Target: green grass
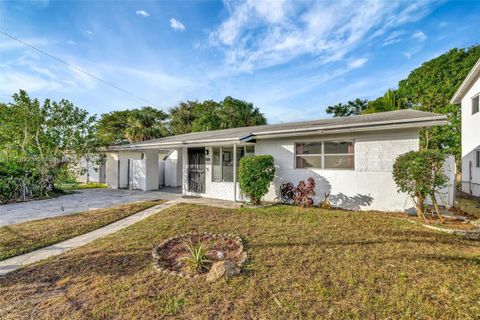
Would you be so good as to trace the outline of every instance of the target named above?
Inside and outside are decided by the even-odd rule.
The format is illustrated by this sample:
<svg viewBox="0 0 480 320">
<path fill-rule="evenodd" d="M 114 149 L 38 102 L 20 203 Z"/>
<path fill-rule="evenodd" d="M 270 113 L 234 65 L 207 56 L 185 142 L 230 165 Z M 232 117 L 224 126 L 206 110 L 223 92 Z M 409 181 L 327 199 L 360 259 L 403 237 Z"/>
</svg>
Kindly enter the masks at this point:
<svg viewBox="0 0 480 320">
<path fill-rule="evenodd" d="M 467 195 L 457 195 L 456 200 L 456 208 L 462 212 L 474 217 L 480 219 L 480 199 Z"/>
<path fill-rule="evenodd" d="M 429 230 L 406 221 L 379 214 L 276 206 L 260 209 L 223 209 L 191 205 L 180 205 L 165 210 L 123 230 L 87 245 L 0 278 L 0 318 L 71 319 L 225 319 L 477 319 L 480 312 L 480 243 Z M 160 273 L 153 268 L 151 249 L 165 239 L 189 231 L 239 234 L 243 237 L 249 258 L 242 274 L 227 280 L 209 283 L 202 279 L 189 280 Z"/>
<path fill-rule="evenodd" d="M 61 190 L 67 191 L 72 190 L 92 189 L 102 188 L 106 188 L 109 186 L 108 185 L 103 183 L 99 183 L 91 182 L 92 183 L 76 184 L 62 184 L 58 186 Z"/>
<path fill-rule="evenodd" d="M 0 227 L 0 261 L 5 259 L 21 254 L 54 244 L 59 242 L 88 232 L 94 230 L 162 202 L 156 201 L 146 201 L 144 202 L 135 202 L 109 208 L 92 210 L 74 214 L 37 220 L 23 223 Z"/>
</svg>

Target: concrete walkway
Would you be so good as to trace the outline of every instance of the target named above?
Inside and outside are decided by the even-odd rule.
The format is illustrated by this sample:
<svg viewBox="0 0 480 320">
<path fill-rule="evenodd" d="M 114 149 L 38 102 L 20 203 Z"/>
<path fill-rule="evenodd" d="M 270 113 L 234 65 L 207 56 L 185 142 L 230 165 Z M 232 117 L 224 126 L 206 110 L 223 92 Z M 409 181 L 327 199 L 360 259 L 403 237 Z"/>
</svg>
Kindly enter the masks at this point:
<svg viewBox="0 0 480 320">
<path fill-rule="evenodd" d="M 3 275 L 25 266 L 53 256 L 59 255 L 72 249 L 88 244 L 95 240 L 116 232 L 165 209 L 181 203 L 188 203 L 226 208 L 239 208 L 241 204 L 235 202 L 204 198 L 194 198 L 188 197 L 186 198 L 180 198 L 166 202 L 136 213 L 121 220 L 117 221 L 93 231 L 87 233 L 41 249 L 4 260 L 0 262 L 0 275 Z"/>
<path fill-rule="evenodd" d="M 40 200 L 0 205 L 0 227 L 6 225 L 47 218 L 71 214 L 79 212 L 114 206 L 130 202 L 161 199 L 166 200 L 174 200 L 181 197 L 181 188 L 163 188 L 157 191 L 151 191 L 147 192 L 135 190 L 90 189 L 86 190 L 77 190 L 74 194 L 61 196 L 52 199 Z"/>
</svg>

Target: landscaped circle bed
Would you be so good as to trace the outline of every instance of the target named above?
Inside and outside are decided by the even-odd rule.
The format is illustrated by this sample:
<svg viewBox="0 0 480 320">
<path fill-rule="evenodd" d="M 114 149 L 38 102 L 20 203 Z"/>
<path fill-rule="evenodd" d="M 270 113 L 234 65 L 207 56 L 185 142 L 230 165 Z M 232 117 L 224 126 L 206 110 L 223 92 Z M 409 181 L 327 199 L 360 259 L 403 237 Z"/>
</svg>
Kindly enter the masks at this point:
<svg viewBox="0 0 480 320">
<path fill-rule="evenodd" d="M 189 278 L 195 278 L 203 276 L 211 277 L 212 271 L 218 272 L 216 265 L 222 268 L 229 267 L 236 269 L 237 274 L 247 259 L 247 255 L 241 237 L 230 234 L 198 233 L 188 233 L 167 239 L 152 250 L 152 255 L 154 259 L 154 265 L 156 269 L 164 273 Z M 199 249 L 200 245 L 205 251 L 205 258 L 206 262 L 202 265 L 202 268 L 192 269 L 188 262 L 192 257 L 191 249 Z M 224 275 L 225 270 L 220 274 L 217 278 Z M 226 275 L 228 276 L 229 270 L 226 270 Z"/>
</svg>

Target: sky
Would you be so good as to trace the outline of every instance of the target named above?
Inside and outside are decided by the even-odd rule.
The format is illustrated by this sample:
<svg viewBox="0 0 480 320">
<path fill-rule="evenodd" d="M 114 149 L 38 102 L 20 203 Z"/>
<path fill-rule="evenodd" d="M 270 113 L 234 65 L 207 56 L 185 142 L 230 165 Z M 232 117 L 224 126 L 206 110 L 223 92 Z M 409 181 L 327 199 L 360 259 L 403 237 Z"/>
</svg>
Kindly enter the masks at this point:
<svg viewBox="0 0 480 320">
<path fill-rule="evenodd" d="M 0 33 L 0 102 L 11 102 L 11 95 L 22 88 L 35 98 L 67 99 L 94 114 L 150 105 L 167 110 L 183 100 L 221 100 L 227 95 L 254 103 L 266 116 L 269 123 L 275 123 L 328 117 L 324 112 L 327 106 L 357 98 L 373 99 L 381 95 L 389 88 L 393 88 L 415 68 L 452 48 L 464 48 L 480 43 L 480 1 L 280 1 L 68 1 L 39 0 L 35 1 L 0 1 L 0 31 L 5 32 L 69 64 L 65 65 Z M 136 96 L 131 96 L 79 71 L 79 68 Z"/>
</svg>

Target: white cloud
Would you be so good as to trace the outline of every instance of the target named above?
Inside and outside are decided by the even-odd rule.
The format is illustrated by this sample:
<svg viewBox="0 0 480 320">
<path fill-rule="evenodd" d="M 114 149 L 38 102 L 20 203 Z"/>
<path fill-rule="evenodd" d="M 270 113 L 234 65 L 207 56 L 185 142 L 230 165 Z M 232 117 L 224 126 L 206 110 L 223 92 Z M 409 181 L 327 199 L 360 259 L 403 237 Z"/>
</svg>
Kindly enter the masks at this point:
<svg viewBox="0 0 480 320">
<path fill-rule="evenodd" d="M 209 34 L 209 44 L 225 54 L 225 63 L 234 70 L 250 72 L 254 70 L 282 64 L 304 55 L 314 56 L 323 63 L 340 60 L 358 46 L 368 41 L 372 41 L 403 24 L 420 19 L 430 11 L 430 1 L 418 1 L 414 3 L 381 1 L 372 0 L 363 2 L 353 1 L 324 1 L 312 3 L 307 2 L 261 1 L 248 0 L 240 3 L 227 4 L 229 17 Z M 381 39 L 386 45 L 400 39 L 398 34 L 387 40 Z"/>
<path fill-rule="evenodd" d="M 411 57 L 411 53 L 407 52 L 403 53 L 403 55 L 408 59 L 412 58 Z"/>
<path fill-rule="evenodd" d="M 421 31 L 419 31 L 415 32 L 412 36 L 412 38 L 416 39 L 420 41 L 425 41 L 427 38 L 426 34 Z"/>
<path fill-rule="evenodd" d="M 355 59 L 348 62 L 348 66 L 350 69 L 354 69 L 362 67 L 368 60 L 367 58 L 357 58 L 359 59 Z"/>
<path fill-rule="evenodd" d="M 78 44 L 76 42 L 72 40 L 68 40 L 67 43 L 71 45 L 73 45 Z"/>
<path fill-rule="evenodd" d="M 138 10 L 137 9 L 136 14 L 143 17 L 149 17 L 150 15 L 149 13 L 143 10 Z"/>
<path fill-rule="evenodd" d="M 94 34 L 92 33 L 94 32 L 90 30 L 86 30 L 86 33 L 90 35 Z"/>
<path fill-rule="evenodd" d="M 9 97 L 20 89 L 26 90 L 28 92 L 37 93 L 52 92 L 57 90 L 61 90 L 63 87 L 61 83 L 53 80 L 48 80 L 41 77 L 37 75 L 19 71 L 10 70 L 6 70 L 2 67 L 2 72 L 0 72 L 0 82 L 3 84 L 0 87 L 0 94 Z"/>
<path fill-rule="evenodd" d="M 174 19 L 176 18 L 172 18 L 168 21 L 170 22 L 170 27 L 175 30 L 182 31 L 186 29 L 183 23 L 178 20 Z"/>
</svg>

